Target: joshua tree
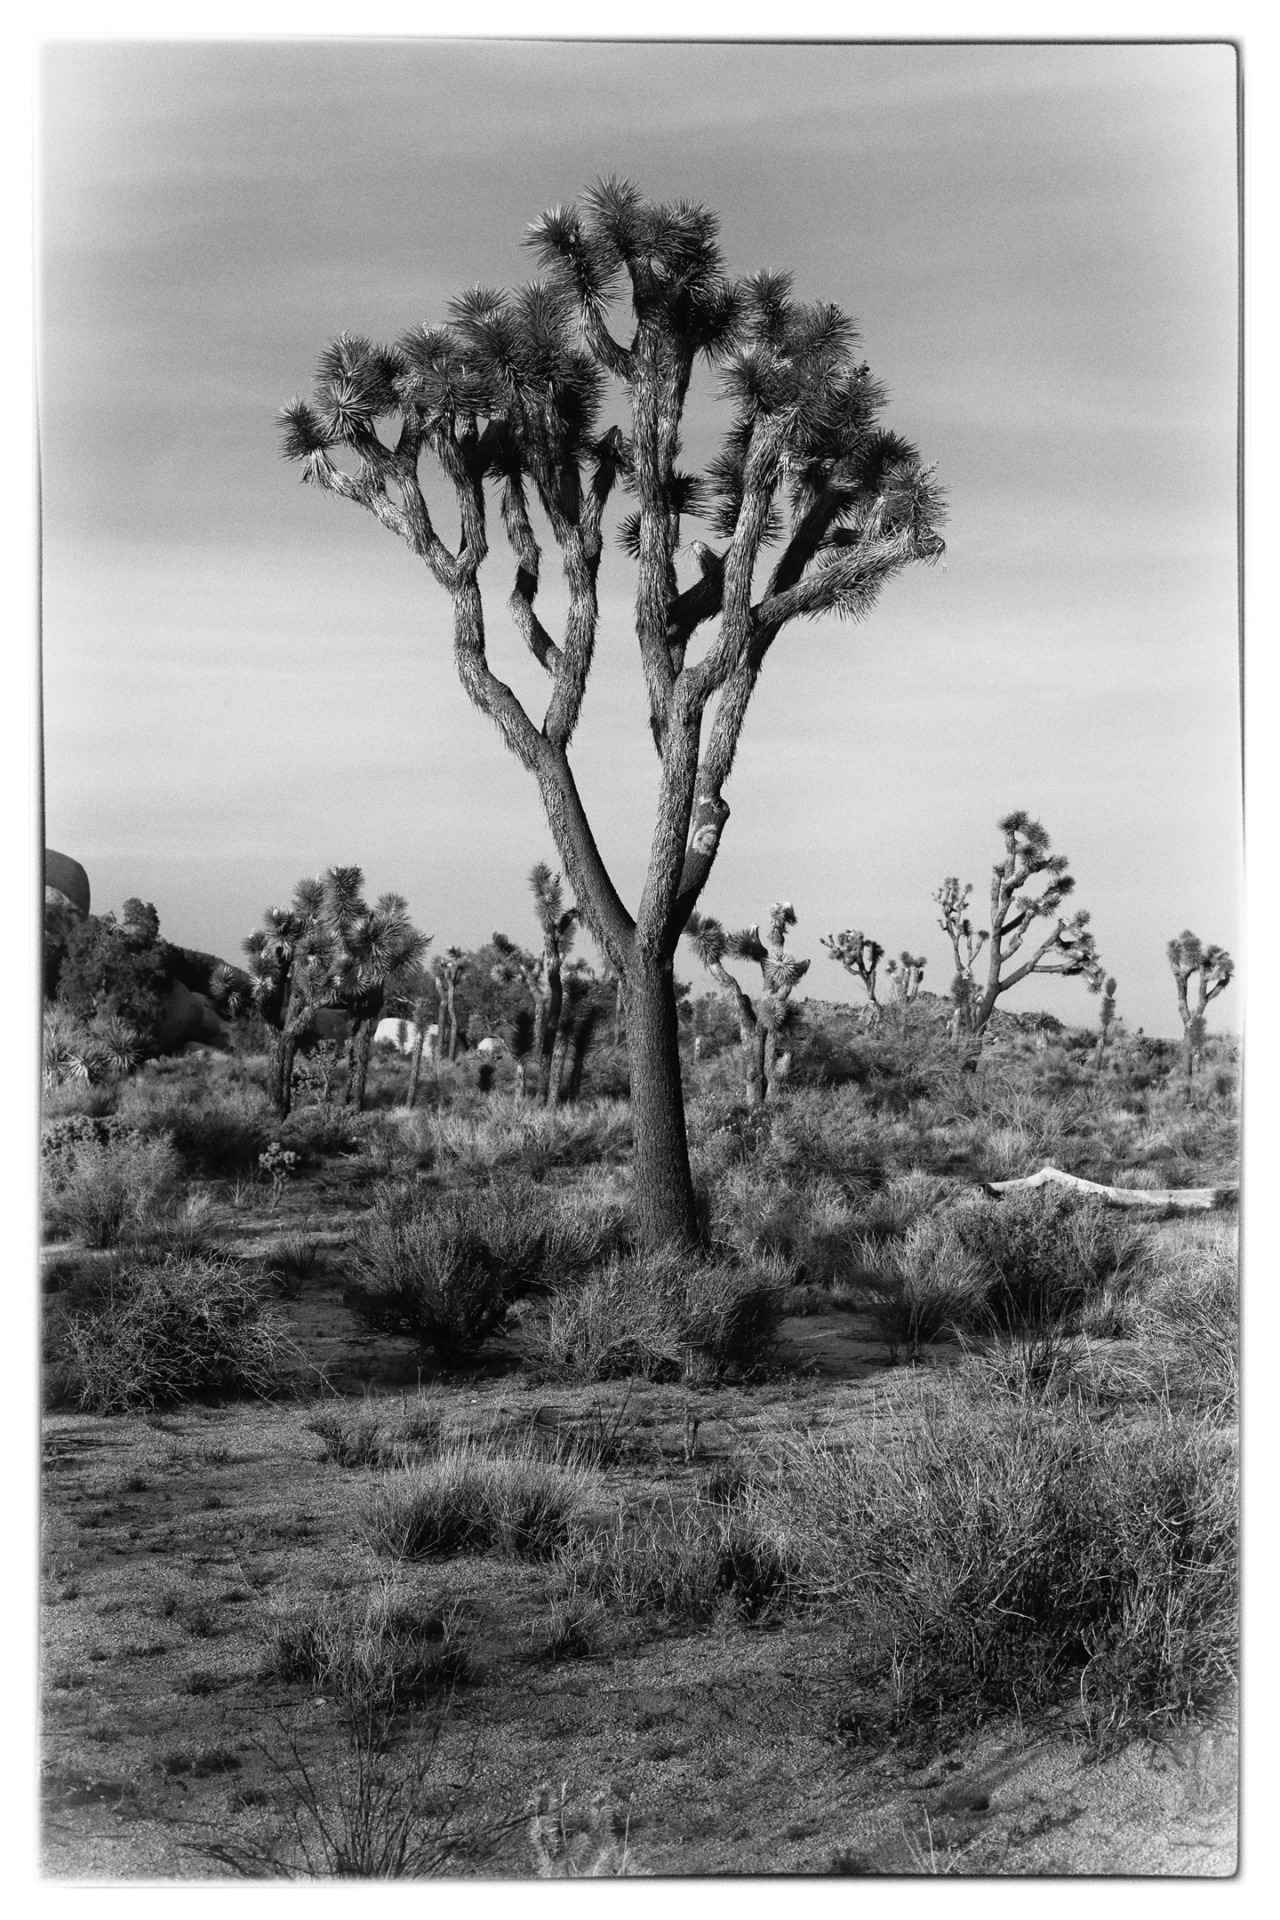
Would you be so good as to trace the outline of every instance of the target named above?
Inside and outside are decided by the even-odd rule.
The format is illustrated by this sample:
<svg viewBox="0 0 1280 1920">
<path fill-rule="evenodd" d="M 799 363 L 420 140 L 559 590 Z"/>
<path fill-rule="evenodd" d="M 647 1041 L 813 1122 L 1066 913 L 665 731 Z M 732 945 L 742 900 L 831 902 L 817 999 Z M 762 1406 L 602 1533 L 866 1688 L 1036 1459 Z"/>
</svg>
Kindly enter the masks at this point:
<svg viewBox="0 0 1280 1920">
<path fill-rule="evenodd" d="M 859 930 L 846 930 L 839 933 L 831 933 L 821 938 L 820 943 L 828 949 L 833 959 L 862 981 L 868 995 L 871 1020 L 878 1024 L 882 1010 L 876 994 L 877 970 L 884 953 L 883 946 Z"/>
<path fill-rule="evenodd" d="M 777 1053 L 778 1037 L 786 1024 L 789 996 L 811 964 L 785 952 L 786 931 L 797 923 L 791 904 L 778 902 L 771 911 L 769 947 L 761 940 L 758 926 L 729 934 L 714 917 L 691 913 L 686 934 L 706 969 L 725 991 L 736 1013 L 743 1054 L 747 1102 L 758 1106 L 769 1097 L 782 1073 Z M 764 990 L 755 1004 L 724 964 L 725 956 L 752 960 L 760 965 Z"/>
<path fill-rule="evenodd" d="M 1098 984 L 1102 995 L 1100 1010 L 1100 1028 L 1095 1050 L 1094 1063 L 1096 1068 L 1101 1068 L 1115 1017 L 1117 982 L 1114 976 L 1109 976 Z"/>
<path fill-rule="evenodd" d="M 540 969 L 535 986 L 535 1019 L 533 1049 L 538 1068 L 537 1098 L 542 1102 L 556 1104 L 559 1072 L 567 1042 L 567 1031 L 562 1031 L 562 1022 L 569 1017 L 563 990 L 564 968 L 574 942 L 581 914 L 576 906 L 565 906 L 562 876 L 540 861 L 529 876 L 543 942 Z"/>
<path fill-rule="evenodd" d="M 940 492 L 912 446 L 877 424 L 885 395 L 858 356 L 854 325 L 835 305 L 795 301 L 786 274 L 726 277 L 714 214 L 695 204 L 649 204 L 632 185 L 610 179 L 536 221 L 526 236 L 547 277 L 512 294 L 476 288 L 453 300 L 447 326 L 415 328 L 390 347 L 343 335 L 322 354 L 314 399 L 284 409 L 284 451 L 314 484 L 364 509 L 406 543 L 453 605 L 454 660 L 466 692 L 537 781 L 554 842 L 586 921 L 623 982 L 632 1094 L 636 1207 L 643 1240 L 694 1239 L 697 1223 L 683 1111 L 673 973 L 675 948 L 711 872 L 729 809 L 723 797 L 749 703 L 775 639 L 794 620 L 829 614 L 863 617 L 889 578 L 942 552 Z M 660 777 L 645 880 L 634 912 L 624 902 L 601 855 L 568 759 L 595 651 L 605 508 L 619 482 L 637 501 L 621 536 L 637 567 L 635 626 Z M 489 555 L 489 489 L 494 490 L 513 559 L 508 603 L 516 628 L 547 677 L 549 701 L 541 723 L 488 664 L 480 575 Z M 700 477 L 679 470 L 682 415 L 697 357 L 718 370 L 733 416 L 720 451 Z M 563 632 L 554 638 L 536 609 L 546 529 L 559 550 L 569 601 Z M 422 462 L 434 463 L 457 504 L 461 535 L 452 549 L 437 530 L 420 479 Z M 629 430 L 601 423 L 611 381 L 630 413 Z M 698 514 L 717 546 L 688 538 L 683 517 Z M 676 558 L 692 553 L 697 575 L 681 585 Z M 758 568 L 765 544 L 782 540 L 771 570 Z"/>
<path fill-rule="evenodd" d="M 334 1005 L 340 976 L 334 934 L 325 914 L 325 882 L 319 878 L 299 880 L 290 907 L 268 909 L 262 925 L 244 940 L 252 1002 L 270 1030 L 269 1093 L 278 1115 L 286 1118 L 291 1108 L 293 1065 L 299 1041 L 312 1029 L 317 1010 Z"/>
<path fill-rule="evenodd" d="M 1183 1050 L 1184 1073 L 1189 1084 L 1199 1066 L 1206 1035 L 1205 1015 L 1208 1004 L 1226 988 L 1234 974 L 1234 962 L 1226 950 L 1214 945 L 1204 947 L 1198 937 L 1185 929 L 1179 936 L 1168 943 L 1167 952 L 1174 978 L 1184 1035 Z M 1193 976 L 1198 976 L 1195 1006 L 1189 1002 L 1189 986 Z"/>
<path fill-rule="evenodd" d="M 455 998 L 457 983 L 468 971 L 469 963 L 463 951 L 453 945 L 434 960 L 433 971 L 438 998 L 437 1033 L 437 1058 L 447 1057 L 451 1061 L 456 1059 L 459 1036 Z"/>
<path fill-rule="evenodd" d="M 976 935 L 964 913 L 972 888 L 949 878 L 934 897 L 943 911 L 940 923 L 951 939 L 958 969 L 951 991 L 958 1007 L 954 1032 L 977 1035 L 979 1045 L 999 997 L 1033 973 L 1084 976 L 1094 991 L 1103 974 L 1087 912 L 1081 910 L 1067 920 L 1057 910 L 1075 888 L 1067 856 L 1050 854 L 1048 833 L 1022 810 L 1007 815 L 997 825 L 1005 840 L 1004 858 L 993 866 L 990 929 Z M 1052 930 L 1023 962 L 1006 971 L 1037 921 L 1052 921 Z M 988 949 L 987 980 L 981 991 L 972 980 L 972 968 L 984 944 Z M 1043 878 L 1039 893 L 1029 889 Z"/>
<path fill-rule="evenodd" d="M 958 1042 L 973 1031 L 977 994 L 974 966 L 990 934 L 986 931 L 976 932 L 968 915 L 968 905 L 972 892 L 971 882 L 962 889 L 957 877 L 948 877 L 933 897 L 940 908 L 939 925 L 949 938 L 956 966 L 949 993 L 955 1007 L 951 1036 Z"/>
<path fill-rule="evenodd" d="M 373 1034 L 391 993 L 420 962 L 430 943 L 430 936 L 424 936 L 409 922 L 407 901 L 397 893 L 386 893 L 371 908 L 362 900 L 363 875 L 358 867 L 332 869 L 326 877 L 325 911 L 334 939 L 334 963 L 337 979 L 335 1002 L 352 1020 L 346 1098 L 359 1111 L 363 1106 Z"/>
<path fill-rule="evenodd" d="M 912 956 L 904 949 L 897 959 L 891 959 L 887 964 L 886 971 L 891 979 L 895 1002 L 899 1008 L 900 1028 L 903 1035 L 907 1033 L 909 1008 L 918 997 L 926 964 L 925 957 Z"/>
</svg>

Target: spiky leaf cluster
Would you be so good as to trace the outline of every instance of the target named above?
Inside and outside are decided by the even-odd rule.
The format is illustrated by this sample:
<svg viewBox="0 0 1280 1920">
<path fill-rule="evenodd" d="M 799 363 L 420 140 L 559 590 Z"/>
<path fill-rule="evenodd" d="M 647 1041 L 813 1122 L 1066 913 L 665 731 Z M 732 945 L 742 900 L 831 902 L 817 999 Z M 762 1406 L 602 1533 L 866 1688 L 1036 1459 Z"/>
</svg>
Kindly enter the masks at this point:
<svg viewBox="0 0 1280 1920">
<path fill-rule="evenodd" d="M 820 944 L 827 948 L 833 960 L 862 981 L 874 1002 L 877 971 L 884 954 L 883 946 L 860 930 L 847 929 L 821 937 Z"/>
</svg>

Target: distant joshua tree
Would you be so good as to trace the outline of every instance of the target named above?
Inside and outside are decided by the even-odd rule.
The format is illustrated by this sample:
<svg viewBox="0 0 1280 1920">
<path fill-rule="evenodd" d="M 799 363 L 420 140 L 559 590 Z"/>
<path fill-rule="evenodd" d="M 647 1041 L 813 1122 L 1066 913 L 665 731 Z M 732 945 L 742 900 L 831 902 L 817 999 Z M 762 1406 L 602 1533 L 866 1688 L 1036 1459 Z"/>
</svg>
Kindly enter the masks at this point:
<svg viewBox="0 0 1280 1920">
<path fill-rule="evenodd" d="M 407 904 L 400 895 L 384 894 L 372 909 L 362 900 L 363 874 L 358 867 L 329 869 L 322 878 L 299 880 L 290 907 L 268 909 L 262 925 L 245 940 L 251 1000 L 272 1033 L 269 1063 L 269 1092 L 279 1117 L 287 1117 L 291 1107 L 293 1066 L 299 1044 L 314 1031 L 318 1011 L 339 1008 L 353 1021 L 347 1095 L 358 1106 L 362 1103 L 372 1034 L 386 999 L 398 976 L 419 961 L 428 941 L 408 921 Z"/>
<path fill-rule="evenodd" d="M 267 909 L 262 924 L 242 943 L 248 963 L 251 1000 L 270 1031 L 268 1092 L 279 1118 L 287 1117 L 291 1109 L 293 1065 L 299 1043 L 313 1028 L 317 1010 L 335 1005 L 339 973 L 333 935 L 325 916 L 325 882 L 321 879 L 299 879 L 289 907 Z"/>
<path fill-rule="evenodd" d="M 1066 855 L 1051 855 L 1048 832 L 1024 812 L 1016 811 L 997 823 L 1006 843 L 1004 857 L 993 866 L 990 930 L 975 934 L 965 912 L 972 888 L 949 878 L 934 897 L 942 910 L 941 924 L 951 940 L 958 970 L 952 989 L 957 1008 L 955 1031 L 958 1039 L 969 1033 L 981 1040 L 999 998 L 1032 973 L 1085 977 L 1094 991 L 1103 973 L 1087 912 L 1081 910 L 1067 920 L 1057 910 L 1076 887 Z M 1052 930 L 1021 964 L 1009 968 L 1037 921 L 1052 922 Z M 987 949 L 987 979 L 981 990 L 973 979 L 973 967 L 984 945 Z M 1029 889 L 1041 879 L 1044 885 L 1038 894 Z"/>
<path fill-rule="evenodd" d="M 459 1037 L 455 998 L 457 983 L 468 972 L 469 962 L 461 949 L 453 945 L 436 958 L 433 965 L 433 975 L 437 990 L 438 1002 L 436 1050 L 438 1058 L 456 1059 Z"/>
<path fill-rule="evenodd" d="M 562 1065 L 568 1036 L 564 1024 L 570 1013 L 563 989 L 564 969 L 573 945 L 580 917 L 578 907 L 565 905 L 562 875 L 553 872 L 545 862 L 536 864 L 529 877 L 543 942 L 541 977 L 536 998 L 533 1049 L 538 1071 L 537 1096 L 540 1102 L 555 1104 L 558 1068 Z"/>
<path fill-rule="evenodd" d="M 897 959 L 891 959 L 887 964 L 886 971 L 890 977 L 896 1005 L 898 1006 L 901 1031 L 905 1037 L 908 1025 L 908 1010 L 918 997 L 926 964 L 925 957 L 913 956 L 904 949 Z"/>
<path fill-rule="evenodd" d="M 326 878 L 325 912 L 334 943 L 333 964 L 336 980 L 334 1003 L 352 1020 L 346 1093 L 347 1102 L 359 1111 L 363 1106 L 373 1036 L 390 994 L 405 982 L 424 955 L 431 941 L 409 921 L 407 901 L 398 893 L 383 894 L 372 908 L 362 899 L 363 875 L 359 867 L 331 869 Z"/>
<path fill-rule="evenodd" d="M 956 966 L 949 993 L 955 1008 L 952 1024 L 952 1038 L 957 1040 L 973 1031 L 977 1000 L 977 986 L 974 976 L 974 966 L 989 935 L 987 931 L 976 931 L 968 914 L 968 905 L 972 892 L 972 882 L 961 889 L 958 877 L 946 878 L 934 898 L 940 909 L 939 925 L 950 939 Z"/>
<path fill-rule="evenodd" d="M 839 933 L 831 933 L 821 938 L 820 944 L 827 948 L 832 958 L 853 975 L 862 981 L 868 995 L 870 1018 L 878 1024 L 883 1011 L 877 998 L 877 970 L 884 953 L 883 946 L 859 930 L 845 930 Z"/>
<path fill-rule="evenodd" d="M 789 1056 L 778 1056 L 778 1040 L 787 1022 L 789 996 L 811 964 L 784 951 L 787 931 L 796 924 L 796 916 L 790 903 L 776 903 L 771 912 L 769 947 L 761 941 L 758 926 L 728 934 L 717 919 L 694 913 L 685 932 L 704 966 L 724 989 L 736 1011 L 744 1059 L 747 1102 L 754 1107 L 768 1099 L 789 1065 Z M 755 1004 L 724 965 L 725 956 L 755 961 L 761 968 L 764 991 Z"/>
<path fill-rule="evenodd" d="M 1206 1034 L 1205 1014 L 1208 1004 L 1226 988 L 1233 976 L 1234 962 L 1226 950 L 1214 945 L 1204 947 L 1198 937 L 1185 929 L 1178 937 L 1168 943 L 1167 953 L 1174 978 L 1184 1035 L 1183 1066 L 1188 1084 L 1199 1067 Z M 1193 1008 L 1189 1000 L 1189 987 L 1192 977 L 1198 975 L 1196 1002 Z"/>
<path fill-rule="evenodd" d="M 1094 1057 L 1095 1067 L 1101 1069 L 1115 1016 L 1117 983 L 1115 976 L 1108 976 L 1105 981 L 1100 983 L 1102 994 L 1100 1010 L 1100 1029 Z"/>
</svg>

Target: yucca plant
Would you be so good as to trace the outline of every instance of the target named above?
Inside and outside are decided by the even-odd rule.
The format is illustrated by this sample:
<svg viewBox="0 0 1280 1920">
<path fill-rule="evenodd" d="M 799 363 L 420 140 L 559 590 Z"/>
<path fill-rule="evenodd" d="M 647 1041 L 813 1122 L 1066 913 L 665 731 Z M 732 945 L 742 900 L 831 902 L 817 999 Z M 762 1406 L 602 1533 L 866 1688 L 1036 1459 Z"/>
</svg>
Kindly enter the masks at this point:
<svg viewBox="0 0 1280 1920">
<path fill-rule="evenodd" d="M 787 1024 L 790 995 L 811 964 L 785 951 L 786 932 L 797 923 L 791 903 L 775 903 L 771 911 L 768 946 L 761 940 L 758 926 L 730 934 L 715 917 L 692 913 L 685 932 L 700 960 L 728 997 L 738 1020 L 744 1066 L 747 1105 L 758 1106 L 768 1099 L 789 1066 L 789 1056 L 778 1057 L 778 1041 Z M 724 964 L 725 956 L 751 960 L 760 966 L 764 991 L 754 1003 Z"/>
<path fill-rule="evenodd" d="M 552 836 L 584 918 L 623 985 L 635 1131 L 635 1187 L 640 1229 L 647 1242 L 696 1240 L 698 1221 L 684 1122 L 673 967 L 677 943 L 711 872 L 729 809 L 723 797 L 754 688 L 776 637 L 798 618 L 866 616 L 889 578 L 942 552 L 940 490 L 914 448 L 878 423 L 885 395 L 860 358 L 854 325 L 835 304 L 795 300 L 787 274 L 727 277 L 713 212 L 692 203 L 648 203 L 632 184 L 611 178 L 537 220 L 526 235 L 546 277 L 511 293 L 476 287 L 452 301 L 446 326 L 416 326 L 390 347 L 344 334 L 322 353 L 313 398 L 284 408 L 283 450 L 311 483 L 369 512 L 406 544 L 452 603 L 455 663 L 466 692 L 537 781 Z M 636 565 L 635 629 L 661 779 L 645 884 L 632 912 L 606 868 L 568 757 L 595 655 L 605 509 L 619 483 L 636 498 L 621 539 Z M 491 504 L 499 509 L 512 563 L 499 592 L 547 682 L 548 704 L 540 720 L 489 666 L 481 574 L 488 561 Z M 732 416 L 720 450 L 700 476 L 678 468 L 682 417 L 698 357 L 717 370 Z M 561 557 L 569 602 L 562 630 L 554 636 L 537 610 L 543 541 L 549 534 Z M 461 517 L 456 551 L 437 530 L 419 474 L 424 460 L 438 469 Z M 601 419 L 612 381 L 630 416 L 627 431 Z M 698 515 L 711 541 L 688 538 L 687 518 Z M 676 563 L 687 552 L 697 570 L 682 586 Z M 782 547 L 770 571 L 757 564 L 771 541 Z"/>
</svg>

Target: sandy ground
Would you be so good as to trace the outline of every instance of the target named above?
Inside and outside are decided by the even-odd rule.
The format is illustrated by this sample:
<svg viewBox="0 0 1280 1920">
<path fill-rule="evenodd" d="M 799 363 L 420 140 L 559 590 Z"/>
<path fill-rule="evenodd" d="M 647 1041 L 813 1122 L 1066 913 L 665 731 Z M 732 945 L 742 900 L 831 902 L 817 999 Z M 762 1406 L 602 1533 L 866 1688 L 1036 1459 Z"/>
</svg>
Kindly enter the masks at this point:
<svg viewBox="0 0 1280 1920">
<path fill-rule="evenodd" d="M 1221 1727 L 1093 1759 L 1069 1710 L 1046 1729 L 992 1724 L 932 1753 L 885 1741 L 850 1678 L 849 1651 L 831 1623 L 805 1617 L 759 1631 L 727 1618 L 706 1631 L 665 1631 L 608 1621 L 590 1652 L 555 1663 L 545 1656 L 552 1576 L 546 1567 L 462 1557 L 405 1574 L 463 1619 L 476 1671 L 455 1696 L 439 1749 L 444 1771 L 468 1770 L 475 1808 L 514 1821 L 544 1779 L 582 1816 L 599 1790 L 626 1834 L 629 1870 L 660 1875 L 873 1874 L 1231 1875 L 1236 1867 L 1236 1744 Z M 287 1313 L 306 1360 L 310 1402 L 186 1409 L 145 1419 L 50 1414 L 45 1421 L 45 1871 L 78 1879 L 200 1876 L 223 1871 L 198 1851 L 210 1837 L 259 1833 L 290 1742 L 322 1771 L 343 1739 L 339 1704 L 261 1675 L 265 1634 L 273 1611 L 306 1595 L 365 1589 L 386 1573 L 359 1530 L 379 1469 L 335 1467 L 307 1427 L 319 1392 L 364 1396 L 393 1416 L 419 1385 L 420 1361 L 410 1345 L 363 1336 L 340 1302 L 343 1220 L 333 1195 L 320 1269 Z M 784 1324 L 785 1371 L 751 1388 L 635 1387 L 627 1400 L 630 1446 L 610 1484 L 679 1487 L 740 1447 L 816 1425 L 870 1430 L 886 1358 L 858 1316 L 827 1312 Z M 574 1420 L 621 1403 L 626 1387 L 548 1389 L 499 1366 L 446 1389 L 452 1417 L 471 1425 Z M 524 1876 L 533 1864 L 520 1826 L 458 1871 Z M 226 1231 L 252 1253 L 292 1221 L 229 1220 Z M 695 1460 L 685 1459 L 689 1413 L 700 1417 Z"/>
</svg>

